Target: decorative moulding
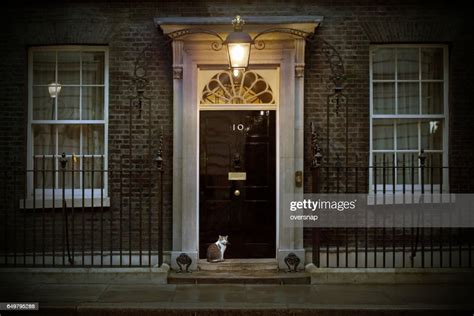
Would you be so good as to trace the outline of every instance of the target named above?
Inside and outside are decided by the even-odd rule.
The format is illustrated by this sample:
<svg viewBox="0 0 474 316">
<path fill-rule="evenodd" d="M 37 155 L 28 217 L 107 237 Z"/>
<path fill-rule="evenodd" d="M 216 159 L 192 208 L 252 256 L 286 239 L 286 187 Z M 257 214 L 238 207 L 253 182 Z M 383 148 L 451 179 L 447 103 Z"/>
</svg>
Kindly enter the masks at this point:
<svg viewBox="0 0 474 316">
<path fill-rule="evenodd" d="M 271 28 L 287 28 L 299 30 L 308 33 L 314 33 L 315 29 L 323 20 L 323 16 L 241 16 L 245 21 L 244 30 L 253 36 L 262 31 Z M 218 33 L 224 37 L 228 32 L 232 30 L 232 16 L 227 17 L 155 17 L 154 21 L 156 26 L 161 28 L 164 34 L 168 34 L 180 30 L 190 28 L 197 28 L 205 30 L 210 30 Z M 292 39 L 297 37 L 290 34 L 282 33 L 270 33 L 264 35 L 264 39 L 270 40 L 275 39 Z M 214 38 L 205 34 L 193 34 L 187 36 L 201 39 Z"/>
</svg>

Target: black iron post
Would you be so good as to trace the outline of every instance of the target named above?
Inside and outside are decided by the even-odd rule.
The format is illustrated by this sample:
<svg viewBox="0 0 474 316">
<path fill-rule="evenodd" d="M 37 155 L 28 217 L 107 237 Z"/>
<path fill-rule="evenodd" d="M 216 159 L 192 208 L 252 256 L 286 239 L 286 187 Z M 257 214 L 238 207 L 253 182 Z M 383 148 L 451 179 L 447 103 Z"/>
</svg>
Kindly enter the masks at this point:
<svg viewBox="0 0 474 316">
<path fill-rule="evenodd" d="M 312 156 L 313 156 L 311 164 L 312 174 L 312 193 L 321 193 L 321 164 L 323 156 L 318 142 L 318 134 L 315 127 L 313 123 L 311 123 L 311 130 L 312 136 L 311 140 L 312 150 Z M 316 267 L 320 267 L 320 248 L 321 244 L 320 239 L 320 228 L 312 228 L 312 259 L 313 263 Z"/>
<path fill-rule="evenodd" d="M 163 227 L 164 229 L 163 220 L 163 177 L 164 171 L 163 164 L 164 166 L 163 159 L 163 153 L 162 149 L 163 143 L 163 129 L 161 129 L 161 134 L 159 140 L 159 147 L 157 155 L 154 160 L 156 164 L 159 177 L 159 182 L 158 186 L 159 190 L 159 195 L 158 218 L 158 267 L 161 267 L 163 263 Z"/>
<path fill-rule="evenodd" d="M 425 154 L 423 149 L 422 149 L 418 158 L 419 158 L 420 167 L 421 185 L 421 193 L 424 194 L 424 171 L 426 159 L 426 154 Z"/>
<path fill-rule="evenodd" d="M 63 187 L 62 190 L 62 209 L 64 221 L 63 231 L 63 235 L 65 239 L 66 249 L 68 258 L 68 262 L 72 265 L 74 265 L 74 262 L 71 256 L 70 251 L 69 243 L 68 228 L 68 224 L 67 209 L 66 211 L 67 205 L 65 195 L 66 178 L 65 176 L 66 168 L 68 161 L 67 157 L 65 152 L 63 152 L 60 159 L 59 160 L 61 166 Z M 63 252 L 63 266 L 64 264 L 64 250 Z M 64 248 L 64 240 L 63 242 L 63 250 Z M 73 195 L 71 198 L 74 199 Z"/>
</svg>

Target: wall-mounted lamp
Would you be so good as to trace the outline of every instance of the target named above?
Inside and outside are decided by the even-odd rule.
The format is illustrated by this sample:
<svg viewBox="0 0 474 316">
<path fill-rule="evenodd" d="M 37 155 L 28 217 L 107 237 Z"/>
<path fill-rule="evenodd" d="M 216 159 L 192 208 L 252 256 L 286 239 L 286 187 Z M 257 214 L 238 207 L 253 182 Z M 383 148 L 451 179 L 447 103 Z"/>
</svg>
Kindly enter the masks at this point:
<svg viewBox="0 0 474 316">
<path fill-rule="evenodd" d="M 61 90 L 62 86 L 61 84 L 54 82 L 53 82 L 48 85 L 48 90 L 50 97 L 54 99 L 57 98 Z"/>
<path fill-rule="evenodd" d="M 252 44 L 256 49 L 261 50 L 266 46 L 262 40 L 257 40 L 260 36 L 271 33 L 284 33 L 307 40 L 311 40 L 313 33 L 309 33 L 302 30 L 282 27 L 278 27 L 266 29 L 258 33 L 253 37 L 248 33 L 243 31 L 243 26 L 245 22 L 238 14 L 232 21 L 234 29 L 226 36 L 225 40 L 216 32 L 211 30 L 200 28 L 190 28 L 177 30 L 167 34 L 171 41 L 187 35 L 201 33 L 211 35 L 216 37 L 220 40 L 215 42 L 210 46 L 216 51 L 220 50 L 225 46 L 227 51 L 229 67 L 233 72 L 234 76 L 238 76 L 240 71 L 245 71 L 249 65 L 251 48 Z"/>
<path fill-rule="evenodd" d="M 62 87 L 61 84 L 60 84 L 56 82 L 53 82 L 48 85 L 48 91 L 52 101 L 52 115 L 51 119 L 55 120 L 55 101 L 57 98 L 60 92 Z"/>
<path fill-rule="evenodd" d="M 238 15 L 232 21 L 234 28 L 233 32 L 229 33 L 225 40 L 223 44 L 227 46 L 228 57 L 229 61 L 230 68 L 234 70 L 234 75 L 238 75 L 238 71 L 243 71 L 247 68 L 249 63 L 251 46 L 254 42 L 249 34 L 243 31 L 243 26 L 246 22 Z"/>
</svg>

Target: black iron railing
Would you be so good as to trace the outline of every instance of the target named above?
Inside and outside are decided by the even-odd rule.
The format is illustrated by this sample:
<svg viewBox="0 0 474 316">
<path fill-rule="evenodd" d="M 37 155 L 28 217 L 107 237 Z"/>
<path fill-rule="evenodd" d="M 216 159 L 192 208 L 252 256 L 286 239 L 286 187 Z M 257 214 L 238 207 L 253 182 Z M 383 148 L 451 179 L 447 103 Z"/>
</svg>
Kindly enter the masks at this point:
<svg viewBox="0 0 474 316">
<path fill-rule="evenodd" d="M 151 266 L 163 264 L 163 170 L 160 155 L 154 162 L 124 157 L 113 163 L 114 168 L 104 169 L 104 157 L 91 158 L 97 162 L 89 164 L 90 168 L 81 168 L 81 161 L 76 162 L 72 156 L 56 157 L 58 169 L 49 168 L 46 157 L 35 157 L 33 164 L 34 168 L 25 171 L 14 162 L 2 171 L 1 201 L 0 266 L 76 266 L 87 267 Z M 315 265 L 323 267 L 472 267 L 473 244 L 473 229 L 467 228 L 312 228 L 312 254 Z M 328 166 L 317 164 L 312 168 L 312 191 L 334 193 L 370 193 L 376 195 L 408 194 L 417 191 L 427 194 L 473 192 L 473 168 L 464 166 L 446 167 L 418 164 L 394 166 L 385 162 L 371 166 Z"/>
<path fill-rule="evenodd" d="M 317 267 L 397 268 L 416 267 L 443 267 L 472 267 L 474 232 L 472 228 L 445 227 L 369 228 L 346 227 L 348 228 L 310 228 L 311 238 L 312 260 Z M 426 163 L 423 152 L 414 164 L 403 160 L 397 167 L 384 157 L 378 161 L 374 159 L 374 166 L 344 166 L 340 165 L 326 166 L 315 160 L 312 169 L 312 193 L 366 193 L 375 197 L 399 195 L 408 195 L 414 193 L 429 195 L 444 193 L 474 193 L 473 168 L 468 166 L 449 167 Z"/>
<path fill-rule="evenodd" d="M 15 163 L 10 164 L 8 169 L 3 170 L 1 214 L 2 214 L 0 266 L 57 266 L 104 267 L 137 266 L 141 267 L 161 265 L 163 261 L 163 171 L 161 155 L 154 160 L 131 159 L 125 156 L 113 164 L 114 168 L 106 170 L 104 156 L 78 158 L 64 155 L 60 157 L 34 157 L 32 170 L 24 170 Z M 93 161 L 87 164 L 84 159 L 89 159 Z"/>
</svg>

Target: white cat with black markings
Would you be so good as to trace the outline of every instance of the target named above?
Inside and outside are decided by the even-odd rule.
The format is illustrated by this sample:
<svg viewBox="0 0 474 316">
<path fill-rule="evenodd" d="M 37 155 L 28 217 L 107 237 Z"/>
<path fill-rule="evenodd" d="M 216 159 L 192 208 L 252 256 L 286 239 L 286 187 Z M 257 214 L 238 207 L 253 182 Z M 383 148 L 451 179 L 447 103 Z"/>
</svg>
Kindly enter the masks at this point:
<svg viewBox="0 0 474 316">
<path fill-rule="evenodd" d="M 230 244 L 228 241 L 228 236 L 223 236 L 219 235 L 219 239 L 214 243 L 209 246 L 207 250 L 207 261 L 210 262 L 220 262 L 224 261 L 224 254 L 228 244 L 229 246 Z"/>
</svg>

